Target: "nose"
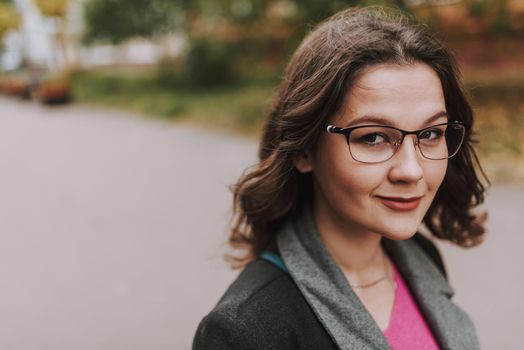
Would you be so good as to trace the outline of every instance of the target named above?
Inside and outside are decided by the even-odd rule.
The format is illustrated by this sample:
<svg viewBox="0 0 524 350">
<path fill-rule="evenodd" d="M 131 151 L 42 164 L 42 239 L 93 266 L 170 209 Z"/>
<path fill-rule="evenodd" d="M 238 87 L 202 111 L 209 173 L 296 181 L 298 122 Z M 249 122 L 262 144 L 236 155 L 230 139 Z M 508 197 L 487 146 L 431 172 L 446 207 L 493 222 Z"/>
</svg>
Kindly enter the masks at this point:
<svg viewBox="0 0 524 350">
<path fill-rule="evenodd" d="M 422 156 L 417 152 L 416 145 L 416 135 L 407 135 L 394 156 L 391 160 L 393 161 L 389 173 L 389 180 L 396 183 L 400 182 L 407 183 L 417 182 L 422 179 L 424 174 L 420 162 L 422 160 Z"/>
</svg>

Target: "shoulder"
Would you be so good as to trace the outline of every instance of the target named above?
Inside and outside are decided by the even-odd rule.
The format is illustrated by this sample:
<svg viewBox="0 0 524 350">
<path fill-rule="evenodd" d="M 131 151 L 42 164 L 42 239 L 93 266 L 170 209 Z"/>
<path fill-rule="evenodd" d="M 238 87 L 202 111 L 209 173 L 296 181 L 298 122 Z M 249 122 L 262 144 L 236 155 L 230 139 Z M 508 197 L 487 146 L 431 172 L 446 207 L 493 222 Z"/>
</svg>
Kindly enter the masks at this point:
<svg viewBox="0 0 524 350">
<path fill-rule="evenodd" d="M 316 340 L 316 348 L 331 348 L 324 346 L 332 341 L 329 337 L 309 307 L 289 275 L 266 261 L 256 260 L 247 265 L 237 278 L 231 285 L 214 309 L 202 320 L 197 330 L 193 344 L 193 349 L 199 350 L 208 349 L 233 349 L 237 348 L 248 349 L 306 348 L 297 344 L 310 337 L 302 335 L 310 333 Z"/>
</svg>

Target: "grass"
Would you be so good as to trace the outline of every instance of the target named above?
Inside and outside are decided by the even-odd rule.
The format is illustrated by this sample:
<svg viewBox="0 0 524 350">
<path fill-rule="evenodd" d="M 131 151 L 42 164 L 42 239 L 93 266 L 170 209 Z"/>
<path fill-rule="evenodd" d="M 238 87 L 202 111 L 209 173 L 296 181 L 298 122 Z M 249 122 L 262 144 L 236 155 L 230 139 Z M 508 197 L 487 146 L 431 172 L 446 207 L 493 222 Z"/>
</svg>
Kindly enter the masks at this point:
<svg viewBox="0 0 524 350">
<path fill-rule="evenodd" d="M 262 117 L 270 103 L 275 83 L 267 81 L 251 82 L 240 82 L 228 87 L 216 87 L 205 89 L 174 87 L 168 88 L 160 86 L 151 72 L 99 72 L 75 74 L 72 79 L 73 91 L 76 100 L 82 103 L 102 105 L 121 108 L 142 113 L 148 116 L 180 120 L 187 120 L 215 127 L 239 131 L 244 133 L 253 134 L 260 129 Z"/>
<path fill-rule="evenodd" d="M 189 121 L 210 127 L 231 130 L 251 135 L 257 135 L 261 127 L 262 120 L 278 82 L 270 79 L 240 82 L 232 86 L 201 89 L 178 87 L 167 88 L 160 85 L 153 74 L 147 71 L 100 71 L 73 75 L 72 83 L 75 99 L 80 102 L 122 108 L 141 113 L 147 116 Z M 467 73 L 466 83 L 476 115 L 476 137 L 479 142 L 477 146 L 481 160 L 491 180 L 495 182 L 511 182 L 524 184 L 524 98 L 524 74 L 501 74 Z"/>
</svg>

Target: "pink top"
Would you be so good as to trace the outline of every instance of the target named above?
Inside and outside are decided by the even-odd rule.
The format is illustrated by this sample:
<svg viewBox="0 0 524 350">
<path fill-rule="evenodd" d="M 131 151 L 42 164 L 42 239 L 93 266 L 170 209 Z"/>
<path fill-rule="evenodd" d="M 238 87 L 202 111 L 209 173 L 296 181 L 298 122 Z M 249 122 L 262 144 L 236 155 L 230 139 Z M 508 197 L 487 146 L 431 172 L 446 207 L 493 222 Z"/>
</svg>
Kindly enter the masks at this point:
<svg viewBox="0 0 524 350">
<path fill-rule="evenodd" d="M 438 350 L 439 348 L 435 339 L 403 279 L 393 264 L 394 278 L 397 286 L 394 304 L 389 324 L 384 334 L 393 349 L 412 350 Z"/>
</svg>

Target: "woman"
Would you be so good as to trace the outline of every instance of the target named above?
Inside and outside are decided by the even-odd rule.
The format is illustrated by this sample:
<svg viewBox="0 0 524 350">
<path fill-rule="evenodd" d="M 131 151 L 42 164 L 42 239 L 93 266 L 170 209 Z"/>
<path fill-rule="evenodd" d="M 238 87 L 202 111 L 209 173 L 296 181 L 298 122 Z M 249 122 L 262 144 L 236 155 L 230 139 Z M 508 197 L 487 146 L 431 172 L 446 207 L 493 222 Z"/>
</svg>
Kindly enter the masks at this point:
<svg viewBox="0 0 524 350">
<path fill-rule="evenodd" d="M 473 113 L 465 97 L 452 56 L 423 26 L 412 23 L 400 14 L 375 8 L 342 11 L 320 25 L 307 37 L 293 55 L 264 129 L 258 165 L 243 176 L 234 188 L 236 220 L 229 243 L 247 253 L 234 261 L 245 268 L 214 309 L 200 324 L 192 347 L 198 349 L 479 349 L 473 324 L 465 313 L 450 301 L 453 291 L 448 284 L 440 255 L 432 242 L 417 232 L 422 222 L 433 236 L 467 247 L 481 242 L 484 231 L 480 218 L 471 213 L 471 209 L 483 201 L 484 189 L 475 171 L 480 168 L 471 144 Z"/>
</svg>

